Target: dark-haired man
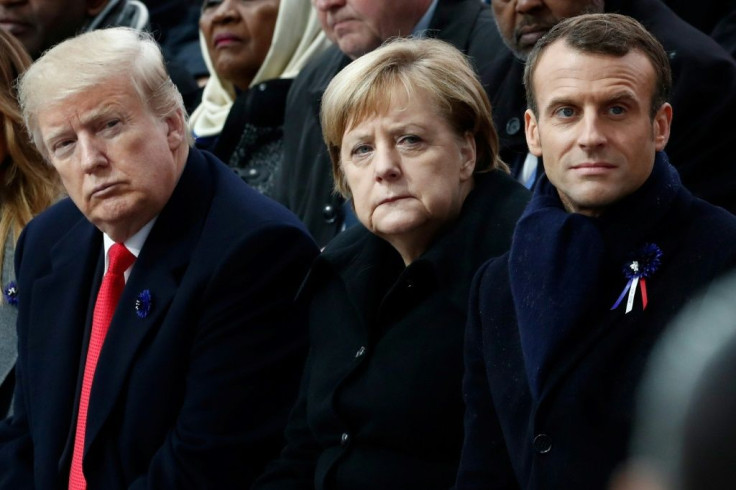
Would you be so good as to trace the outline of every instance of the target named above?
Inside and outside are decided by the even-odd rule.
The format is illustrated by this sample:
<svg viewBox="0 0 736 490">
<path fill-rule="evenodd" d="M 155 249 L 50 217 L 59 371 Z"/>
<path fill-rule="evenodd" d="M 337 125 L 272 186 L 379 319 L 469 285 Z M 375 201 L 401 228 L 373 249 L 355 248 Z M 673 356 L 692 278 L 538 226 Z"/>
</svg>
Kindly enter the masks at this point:
<svg viewBox="0 0 736 490">
<path fill-rule="evenodd" d="M 678 309 L 688 302 L 699 289 L 736 264 L 736 216 L 694 197 L 683 185 L 663 150 L 669 141 L 673 110 L 667 101 L 672 82 L 668 56 L 659 42 L 634 19 L 612 13 L 574 16 L 558 24 L 539 41 L 528 56 L 524 79 L 530 106 L 525 115 L 525 134 L 531 153 L 544 161 L 545 174 L 540 178 L 531 201 L 517 225 L 509 254 L 490 262 L 479 271 L 471 298 L 466 344 L 466 434 L 458 480 L 458 490 L 500 488 L 585 490 L 605 488 L 612 469 L 625 457 L 633 416 L 634 393 L 650 350 Z"/>
<path fill-rule="evenodd" d="M 662 44 L 668 55 L 673 73 L 673 87 L 671 101 L 675 115 L 668 152 L 671 163 L 678 169 L 684 185 L 699 197 L 736 213 L 736 167 L 733 163 L 732 152 L 733 115 L 736 111 L 736 62 L 714 40 L 682 20 L 659 0 L 493 0 L 492 8 L 498 29 L 509 49 L 497 58 L 482 75 L 492 102 L 495 123 L 499 130 L 503 157 L 519 180 L 529 186 L 533 185 L 543 170 L 542 162 L 528 151 L 523 130 L 523 121 L 526 104 L 522 84 L 523 62 L 538 39 L 562 19 L 586 13 L 614 12 L 633 17 L 645 26 Z"/>
</svg>

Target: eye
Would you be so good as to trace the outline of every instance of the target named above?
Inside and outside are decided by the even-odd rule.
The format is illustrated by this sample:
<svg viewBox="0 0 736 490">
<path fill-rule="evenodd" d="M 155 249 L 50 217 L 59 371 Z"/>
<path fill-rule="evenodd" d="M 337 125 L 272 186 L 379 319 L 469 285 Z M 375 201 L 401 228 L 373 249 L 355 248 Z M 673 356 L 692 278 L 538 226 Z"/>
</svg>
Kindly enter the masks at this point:
<svg viewBox="0 0 736 490">
<path fill-rule="evenodd" d="M 626 112 L 625 108 L 619 105 L 616 105 L 609 108 L 609 113 L 616 116 L 622 115 Z"/>
<path fill-rule="evenodd" d="M 400 137 L 398 143 L 407 146 L 414 146 L 420 143 L 422 140 L 419 136 L 411 134 L 407 134 Z"/>
<path fill-rule="evenodd" d="M 202 6 L 202 11 L 215 7 L 222 3 L 223 0 L 204 0 Z"/>
<path fill-rule="evenodd" d="M 60 158 L 64 156 L 70 152 L 71 148 L 75 141 L 72 139 L 67 139 L 63 140 L 60 140 L 54 143 L 52 147 L 52 151 L 53 155 Z"/>
<path fill-rule="evenodd" d="M 575 110 L 571 107 L 560 107 L 555 111 L 555 115 L 558 117 L 563 118 L 570 118 L 574 116 L 575 114 Z"/>
<path fill-rule="evenodd" d="M 364 155 L 370 152 L 372 149 L 369 145 L 365 144 L 359 144 L 352 148 L 351 153 L 351 155 L 358 155 L 356 156 Z"/>
</svg>

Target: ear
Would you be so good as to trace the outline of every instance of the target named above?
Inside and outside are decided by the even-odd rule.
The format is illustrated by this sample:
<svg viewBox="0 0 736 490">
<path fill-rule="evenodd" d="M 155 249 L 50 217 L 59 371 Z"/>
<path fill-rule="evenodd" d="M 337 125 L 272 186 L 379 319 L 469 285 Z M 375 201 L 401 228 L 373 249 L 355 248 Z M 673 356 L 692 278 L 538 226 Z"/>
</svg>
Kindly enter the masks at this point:
<svg viewBox="0 0 736 490">
<path fill-rule="evenodd" d="M 176 150 L 187 140 L 185 132 L 189 130 L 184 122 L 184 118 L 181 110 L 178 110 L 163 120 L 167 129 L 167 139 L 169 147 L 172 151 Z"/>
<path fill-rule="evenodd" d="M 463 136 L 460 142 L 461 166 L 460 173 L 461 181 L 469 180 L 472 176 L 476 165 L 477 160 L 476 143 L 474 135 L 468 131 Z"/>
<path fill-rule="evenodd" d="M 94 17 L 100 13 L 107 5 L 109 2 L 109 0 L 86 0 L 86 14 L 90 17 Z"/>
<path fill-rule="evenodd" d="M 528 147 L 530 152 L 537 157 L 542 157 L 542 150 L 539 136 L 537 119 L 533 112 L 529 109 L 527 109 L 524 114 L 525 126 L 525 133 Z"/>
<path fill-rule="evenodd" d="M 673 113 L 672 106 L 668 103 L 664 103 L 656 113 L 653 122 L 653 133 L 656 151 L 662 151 L 665 147 L 669 139 L 671 124 Z"/>
</svg>

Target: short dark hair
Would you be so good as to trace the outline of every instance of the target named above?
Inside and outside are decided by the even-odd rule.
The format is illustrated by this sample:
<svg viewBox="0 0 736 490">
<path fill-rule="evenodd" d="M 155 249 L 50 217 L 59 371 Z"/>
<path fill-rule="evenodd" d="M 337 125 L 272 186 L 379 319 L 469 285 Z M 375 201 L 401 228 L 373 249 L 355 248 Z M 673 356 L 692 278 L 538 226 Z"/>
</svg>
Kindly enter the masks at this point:
<svg viewBox="0 0 736 490">
<path fill-rule="evenodd" d="M 651 98 L 650 117 L 654 117 L 661 106 L 669 100 L 672 84 L 672 75 L 668 56 L 660 42 L 636 20 L 624 15 L 609 13 L 585 14 L 566 19 L 557 24 L 538 41 L 527 58 L 523 79 L 528 107 L 536 115 L 538 110 L 535 98 L 533 83 L 534 72 L 545 49 L 558 40 L 563 40 L 570 47 L 585 53 L 598 54 L 622 57 L 635 49 L 646 56 L 652 64 L 655 74 L 655 87 Z"/>
</svg>

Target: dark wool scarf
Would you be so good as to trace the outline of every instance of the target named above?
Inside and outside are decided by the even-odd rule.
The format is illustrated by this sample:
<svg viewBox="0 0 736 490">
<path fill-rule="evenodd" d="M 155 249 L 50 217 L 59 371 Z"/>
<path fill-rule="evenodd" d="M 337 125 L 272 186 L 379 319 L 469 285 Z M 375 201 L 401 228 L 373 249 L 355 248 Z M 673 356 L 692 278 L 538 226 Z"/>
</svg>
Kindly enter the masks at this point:
<svg viewBox="0 0 736 490">
<path fill-rule="evenodd" d="M 534 398 L 538 399 L 548 365 L 561 344 L 588 314 L 611 307 L 616 298 L 601 298 L 603 277 L 610 277 L 606 270 L 614 263 L 618 271 L 638 248 L 642 247 L 652 231 L 661 220 L 682 188 L 679 177 L 663 152 L 657 152 L 652 174 L 639 189 L 611 206 L 598 219 L 565 211 L 556 188 L 543 175 L 536 187 L 531 201 L 522 216 L 515 230 L 509 258 L 509 275 L 529 385 Z M 627 284 L 623 275 L 617 272 L 621 282 L 619 291 Z"/>
</svg>

